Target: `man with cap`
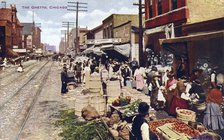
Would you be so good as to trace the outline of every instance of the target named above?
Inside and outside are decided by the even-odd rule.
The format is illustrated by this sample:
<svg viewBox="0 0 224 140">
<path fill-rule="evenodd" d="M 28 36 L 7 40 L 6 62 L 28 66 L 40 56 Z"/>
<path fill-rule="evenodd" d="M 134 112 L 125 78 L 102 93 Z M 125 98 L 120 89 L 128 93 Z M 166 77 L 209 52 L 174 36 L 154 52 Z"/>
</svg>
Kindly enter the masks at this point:
<svg viewBox="0 0 224 140">
<path fill-rule="evenodd" d="M 61 83 L 62 81 L 61 93 L 62 95 L 66 93 L 67 91 L 67 81 L 68 83 L 67 69 L 65 65 L 63 67 L 63 71 L 61 73 Z"/>
<path fill-rule="evenodd" d="M 127 64 L 126 65 L 125 63 L 124 68 L 121 69 L 121 73 L 124 80 L 123 83 L 124 81 L 124 86 L 126 86 L 126 82 L 128 79 L 129 77 L 130 79 L 131 73 L 131 72 Z"/>
<path fill-rule="evenodd" d="M 133 119 L 132 130 L 131 132 L 132 134 L 130 138 L 130 140 L 148 140 L 150 139 L 149 132 L 149 126 L 147 121 L 146 120 L 147 115 L 148 117 L 149 111 L 149 105 L 145 102 L 141 102 L 139 105 L 138 110 L 139 114 Z"/>
</svg>

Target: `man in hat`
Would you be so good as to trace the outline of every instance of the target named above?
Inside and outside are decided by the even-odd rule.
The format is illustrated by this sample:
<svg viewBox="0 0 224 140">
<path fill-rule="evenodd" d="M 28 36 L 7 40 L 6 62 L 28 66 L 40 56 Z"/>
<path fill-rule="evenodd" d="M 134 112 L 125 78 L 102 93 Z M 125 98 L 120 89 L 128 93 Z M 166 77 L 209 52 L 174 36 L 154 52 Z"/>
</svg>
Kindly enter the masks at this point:
<svg viewBox="0 0 224 140">
<path fill-rule="evenodd" d="M 147 120 L 146 122 L 146 117 L 148 117 L 149 111 L 149 105 L 145 102 L 141 102 L 139 105 L 138 110 L 139 114 L 133 119 L 132 130 L 131 132 L 132 134 L 130 138 L 130 140 L 147 140 L 151 139 L 149 137 L 149 126 Z"/>
<path fill-rule="evenodd" d="M 62 81 L 61 93 L 62 95 L 66 93 L 67 91 L 67 81 L 68 83 L 67 69 L 65 65 L 63 68 L 63 71 L 61 73 L 61 83 Z"/>
<path fill-rule="evenodd" d="M 130 69 L 129 69 L 127 64 L 125 64 L 123 69 L 121 69 L 121 73 L 124 80 L 123 83 L 124 81 L 124 86 L 126 86 L 126 82 L 128 79 L 129 78 L 130 78 L 131 73 Z"/>
<path fill-rule="evenodd" d="M 135 57 L 134 59 L 133 57 L 133 61 L 131 63 L 132 75 L 134 75 L 135 71 L 138 67 L 138 62 Z"/>
</svg>

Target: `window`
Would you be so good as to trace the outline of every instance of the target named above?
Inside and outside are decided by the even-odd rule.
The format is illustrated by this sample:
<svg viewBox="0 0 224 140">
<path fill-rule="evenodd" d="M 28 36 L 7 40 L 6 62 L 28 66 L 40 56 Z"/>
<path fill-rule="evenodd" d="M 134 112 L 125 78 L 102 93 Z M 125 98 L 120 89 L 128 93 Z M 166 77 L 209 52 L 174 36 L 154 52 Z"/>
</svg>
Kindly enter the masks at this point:
<svg viewBox="0 0 224 140">
<path fill-rule="evenodd" d="M 162 0 L 158 0 L 158 15 L 162 14 Z"/>
<path fill-rule="evenodd" d="M 172 0 L 172 10 L 177 9 L 177 0 Z"/>
<path fill-rule="evenodd" d="M 149 12 L 149 18 L 152 18 L 153 17 L 152 8 L 152 0 L 148 0 L 148 4 Z"/>
</svg>

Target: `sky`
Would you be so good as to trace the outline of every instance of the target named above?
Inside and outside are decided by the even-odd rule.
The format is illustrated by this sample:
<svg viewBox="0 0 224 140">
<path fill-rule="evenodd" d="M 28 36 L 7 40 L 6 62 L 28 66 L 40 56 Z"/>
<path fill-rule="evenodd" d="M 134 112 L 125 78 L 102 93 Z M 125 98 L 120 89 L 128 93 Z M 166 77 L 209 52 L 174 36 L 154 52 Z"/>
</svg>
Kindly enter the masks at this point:
<svg viewBox="0 0 224 140">
<path fill-rule="evenodd" d="M 67 2 L 78 2 L 73 0 L 34 0 L 5 0 L 8 8 L 10 4 L 15 4 L 17 8 L 17 15 L 21 23 L 28 23 L 33 21 L 33 16 L 34 14 L 34 19 L 38 26 L 40 26 L 42 31 L 42 35 L 41 39 L 42 43 L 46 43 L 57 46 L 57 50 L 61 38 L 63 35 L 62 30 L 64 30 L 67 28 L 62 27 L 62 22 L 75 22 L 76 18 L 75 11 L 68 11 L 65 7 L 68 5 L 73 5 Z M 138 14 L 138 7 L 132 4 L 138 2 L 138 0 L 77 0 L 80 2 L 87 3 L 87 5 L 82 5 L 88 7 L 86 12 L 79 12 L 79 27 L 86 27 L 89 29 L 96 27 L 101 24 L 103 20 L 112 14 Z M 62 7 L 57 9 L 56 7 Z"/>
</svg>

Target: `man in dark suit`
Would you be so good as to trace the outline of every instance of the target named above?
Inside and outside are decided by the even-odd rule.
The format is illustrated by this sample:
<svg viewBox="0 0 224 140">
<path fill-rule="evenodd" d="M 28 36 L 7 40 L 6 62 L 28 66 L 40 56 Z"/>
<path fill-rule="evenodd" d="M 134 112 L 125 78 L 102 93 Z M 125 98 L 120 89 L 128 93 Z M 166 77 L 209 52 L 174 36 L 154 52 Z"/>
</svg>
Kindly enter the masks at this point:
<svg viewBox="0 0 224 140">
<path fill-rule="evenodd" d="M 122 70 L 121 68 L 121 73 L 124 80 L 124 86 L 126 86 L 126 82 L 128 78 L 130 78 L 131 73 L 130 70 L 126 64 L 125 66 Z"/>
<path fill-rule="evenodd" d="M 63 70 L 61 73 L 61 83 L 62 81 L 61 93 L 62 95 L 66 93 L 67 91 L 67 86 L 68 78 L 67 73 L 67 69 L 64 65 Z"/>
</svg>

